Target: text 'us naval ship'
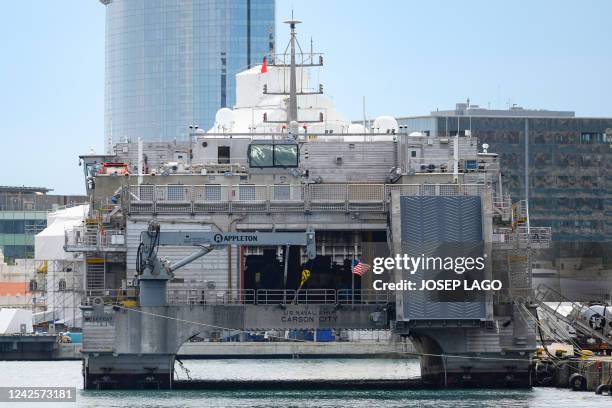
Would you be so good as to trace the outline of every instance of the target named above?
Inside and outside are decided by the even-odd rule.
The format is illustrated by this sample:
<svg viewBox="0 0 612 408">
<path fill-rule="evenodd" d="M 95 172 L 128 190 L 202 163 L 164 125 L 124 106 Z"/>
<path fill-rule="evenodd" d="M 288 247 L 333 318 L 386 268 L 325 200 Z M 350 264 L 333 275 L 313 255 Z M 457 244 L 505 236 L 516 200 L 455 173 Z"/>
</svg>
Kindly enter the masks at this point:
<svg viewBox="0 0 612 408">
<path fill-rule="evenodd" d="M 219 110 L 214 127 L 206 132 L 194 125 L 189 140 L 170 142 L 118 141 L 109 155 L 81 155 L 90 200 L 89 215 L 84 224 L 66 232 L 66 251 L 83 254 L 86 264 L 87 295 L 83 305 L 83 374 L 86 389 L 117 388 L 173 388 L 175 356 L 182 343 L 215 330 L 263 331 L 389 329 L 396 335 L 409 337 L 420 354 L 423 380 L 435 386 L 529 386 L 530 359 L 536 347 L 535 326 L 525 315 L 530 312 L 529 249 L 548 245 L 550 229 L 529 227 L 526 203 L 514 203 L 504 194 L 497 155 L 478 148 L 478 141 L 469 135 L 445 137 L 404 131 L 392 117 L 382 116 L 372 122 L 352 123 L 338 112 L 320 84 L 312 85 L 311 71 L 323 65 L 323 55 L 300 50 L 295 31 L 297 21 L 290 21 L 291 39 L 284 54 L 270 55 L 266 62 L 236 75 L 236 106 Z M 360 277 L 351 272 L 354 259 L 370 265 L 374 257 L 410 253 L 416 256 L 441 255 L 448 250 L 456 256 L 468 250 L 487 259 L 481 278 L 502 281 L 502 289 L 476 296 L 454 297 L 432 292 L 374 290 L 373 281 L 398 282 L 408 279 L 441 279 L 443 272 L 393 269 L 377 276 L 370 272 Z"/>
</svg>

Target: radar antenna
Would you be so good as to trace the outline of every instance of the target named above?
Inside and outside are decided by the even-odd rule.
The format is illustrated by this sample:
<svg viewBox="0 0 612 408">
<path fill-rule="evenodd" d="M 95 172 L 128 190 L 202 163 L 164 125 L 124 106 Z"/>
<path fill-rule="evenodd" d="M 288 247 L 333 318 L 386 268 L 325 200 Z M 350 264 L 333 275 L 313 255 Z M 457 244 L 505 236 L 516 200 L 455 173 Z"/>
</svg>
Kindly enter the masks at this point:
<svg viewBox="0 0 612 408">
<path fill-rule="evenodd" d="M 267 120 L 267 115 L 264 113 L 264 123 L 285 123 L 289 129 L 297 126 L 298 122 L 303 124 L 308 123 L 320 123 L 324 121 L 323 112 L 320 112 L 318 120 L 298 120 L 298 109 L 297 96 L 304 95 L 323 94 L 323 85 L 319 84 L 318 89 L 306 91 L 301 87 L 298 92 L 297 77 L 297 68 L 312 67 L 323 66 L 323 59 L 322 54 L 317 54 L 319 60 L 315 62 L 315 55 L 312 50 L 312 38 L 311 41 L 311 49 L 310 53 L 304 53 L 297 39 L 296 25 L 302 22 L 294 19 L 292 13 L 292 19 L 283 22 L 290 26 L 290 40 L 283 54 L 273 55 L 268 66 L 289 68 L 289 92 L 285 89 L 278 91 L 269 91 L 266 83 L 263 90 L 263 95 L 287 95 L 289 99 L 286 119 L 282 121 L 273 121 Z M 299 54 L 300 62 L 296 61 Z"/>
</svg>

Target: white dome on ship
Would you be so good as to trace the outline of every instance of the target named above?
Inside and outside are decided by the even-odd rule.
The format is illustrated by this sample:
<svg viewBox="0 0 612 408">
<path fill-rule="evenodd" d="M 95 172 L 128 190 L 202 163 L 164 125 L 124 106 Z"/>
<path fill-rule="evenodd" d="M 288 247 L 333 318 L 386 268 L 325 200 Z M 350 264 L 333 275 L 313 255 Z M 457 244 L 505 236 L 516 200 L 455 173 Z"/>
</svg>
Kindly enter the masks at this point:
<svg viewBox="0 0 612 408">
<path fill-rule="evenodd" d="M 359 134 L 368 133 L 368 131 L 364 126 L 363 124 L 355 123 L 351 123 L 348 127 L 348 133 L 353 134 Z"/>
<path fill-rule="evenodd" d="M 344 142 L 362 142 L 366 141 L 364 136 L 360 136 L 369 132 L 362 124 L 356 123 L 352 123 L 348 126 L 347 133 L 351 135 L 344 136 Z"/>
<path fill-rule="evenodd" d="M 231 131 L 234 125 L 235 121 L 235 117 L 234 112 L 229 108 L 225 107 L 218 110 L 215 116 L 215 128 L 222 130 Z"/>
<path fill-rule="evenodd" d="M 396 119 L 390 116 L 379 116 L 374 120 L 373 129 L 374 133 L 396 133 L 399 128 Z"/>
</svg>

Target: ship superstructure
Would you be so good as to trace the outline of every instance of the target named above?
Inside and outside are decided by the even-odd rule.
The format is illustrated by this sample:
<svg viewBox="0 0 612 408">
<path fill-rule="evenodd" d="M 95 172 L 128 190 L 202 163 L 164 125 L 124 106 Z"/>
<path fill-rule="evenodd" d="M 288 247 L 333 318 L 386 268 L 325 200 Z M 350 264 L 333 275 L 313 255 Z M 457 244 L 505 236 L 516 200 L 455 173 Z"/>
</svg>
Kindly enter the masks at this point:
<svg viewBox="0 0 612 408">
<path fill-rule="evenodd" d="M 534 324 L 524 315 L 530 306 L 529 249 L 547 246 L 551 229 L 529 227 L 526 203 L 512 203 L 504 192 L 497 154 L 479 150 L 476 138 L 404 132 L 391 117 L 379 117 L 372 123 L 353 124 L 337 111 L 319 84 L 311 87 L 308 70 L 323 64 L 322 54 L 300 52 L 295 30 L 298 21 L 290 21 L 291 40 L 284 55 L 270 55 L 265 63 L 237 75 L 237 103 L 234 109 L 222 108 L 211 130 L 195 129 L 189 142 L 160 142 L 125 141 L 115 144 L 113 155 L 82 155 L 91 204 L 89 220 L 81 227 L 66 231 L 66 250 L 85 253 L 87 298 L 84 307 L 85 388 L 122 387 L 172 387 L 174 357 L 181 344 L 193 336 L 221 328 L 243 330 L 344 329 L 391 329 L 397 334 L 410 337 L 421 354 L 423 379 L 439 385 L 529 385 L 530 356 L 535 348 Z M 373 257 L 412 251 L 418 255 L 435 254 L 446 248 L 476 251 L 487 255 L 487 267 L 482 277 L 503 281 L 503 289 L 477 298 L 449 299 L 373 290 L 373 273 L 359 277 L 351 273 L 354 260 L 372 263 Z M 276 234 L 299 234 L 314 231 L 316 252 L 271 238 Z M 388 282 L 410 278 L 406 271 L 391 270 L 381 276 Z M 144 273 L 143 256 L 157 266 Z M 181 268 L 160 268 L 182 259 Z"/>
</svg>

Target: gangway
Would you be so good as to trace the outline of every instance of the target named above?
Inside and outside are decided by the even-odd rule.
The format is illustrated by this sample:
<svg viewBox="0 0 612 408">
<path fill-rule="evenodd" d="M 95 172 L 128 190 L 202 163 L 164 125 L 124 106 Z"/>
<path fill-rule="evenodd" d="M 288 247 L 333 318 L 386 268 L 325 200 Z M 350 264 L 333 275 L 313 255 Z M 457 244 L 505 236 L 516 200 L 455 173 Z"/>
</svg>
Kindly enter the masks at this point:
<svg viewBox="0 0 612 408">
<path fill-rule="evenodd" d="M 597 328 L 592 327 L 590 323 L 590 318 L 585 311 L 591 311 L 590 316 L 600 315 L 590 307 L 580 303 L 571 301 L 560 293 L 544 284 L 540 284 L 536 289 L 534 299 L 538 306 L 551 315 L 569 325 L 584 335 L 595 338 L 612 347 L 612 329 L 604 324 Z M 566 305 L 571 307 L 571 311 L 567 316 L 560 312 L 559 308 Z M 556 306 L 551 306 L 550 303 L 556 303 Z"/>
</svg>

